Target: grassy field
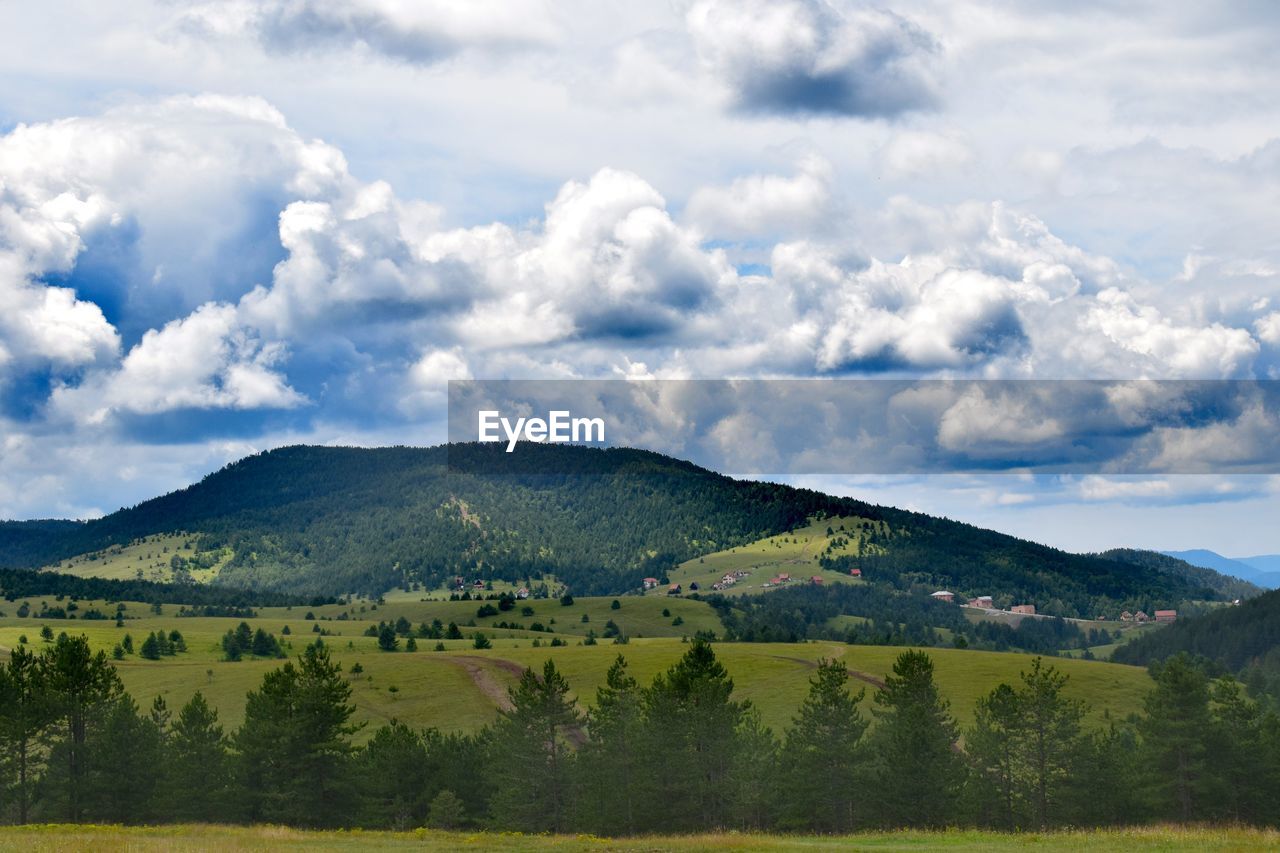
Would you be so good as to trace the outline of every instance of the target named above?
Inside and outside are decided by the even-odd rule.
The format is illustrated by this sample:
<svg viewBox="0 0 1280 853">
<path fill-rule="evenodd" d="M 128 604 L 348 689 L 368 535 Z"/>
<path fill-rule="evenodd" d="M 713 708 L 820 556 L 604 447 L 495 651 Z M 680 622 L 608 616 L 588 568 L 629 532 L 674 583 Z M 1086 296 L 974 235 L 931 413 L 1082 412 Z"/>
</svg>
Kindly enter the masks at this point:
<svg viewBox="0 0 1280 853">
<path fill-rule="evenodd" d="M 749 574 L 723 591 L 727 596 L 762 592 L 763 584 L 783 572 L 793 577 L 792 584 L 809 582 L 812 576 L 821 576 L 825 583 L 839 582 L 856 583 L 860 582 L 844 573 L 822 570 L 819 566 L 818 557 L 827 552 L 831 557 L 858 555 L 859 533 L 879 523 L 858 518 L 817 520 L 792 532 L 766 538 L 741 546 L 716 552 L 682 563 L 669 573 L 670 583 L 679 583 L 687 593 L 691 584 L 698 583 L 699 591 L 706 592 L 727 573 L 742 571 Z M 661 587 L 647 592 L 650 597 L 667 595 L 667 588 Z"/>
<path fill-rule="evenodd" d="M 172 562 L 174 555 L 190 561 L 197 555 L 198 538 L 181 534 L 156 534 L 126 545 L 113 546 L 102 551 L 81 555 L 43 568 L 81 577 L 95 577 L 117 580 L 143 580 L 159 582 L 171 582 L 174 577 Z M 189 572 L 192 579 L 205 584 L 216 577 L 222 565 L 230 559 L 231 551 L 215 555 L 216 561 L 211 568 L 191 568 Z"/>
<path fill-rule="evenodd" d="M 588 707 L 618 652 L 630 662 L 632 673 L 644 683 L 676 661 L 688 647 L 677 637 L 633 638 L 628 645 L 581 645 L 583 629 L 613 618 L 620 624 L 666 624 L 661 609 L 687 613 L 684 628 L 694 629 L 702 618 L 715 618 L 702 602 L 621 597 L 619 611 L 611 610 L 610 598 L 580 599 L 570 608 L 553 601 L 533 602 L 538 612 L 556 613 L 556 635 L 516 630 L 491 630 L 493 649 L 475 650 L 471 639 L 444 641 L 445 651 L 435 651 L 436 641 L 419 639 L 417 652 L 383 652 L 365 629 L 415 609 L 465 605 L 473 609 L 478 602 L 391 602 L 342 621 L 307 620 L 305 608 L 266 609 L 248 623 L 278 635 L 292 656 L 317 636 L 316 629 L 331 632 L 324 638 L 350 679 L 358 719 L 375 726 L 394 718 L 419 727 L 433 726 L 445 731 L 473 731 L 492 721 L 522 669 L 553 658 L 566 675 L 582 706 Z M 130 654 L 116 665 L 127 688 L 143 706 L 160 695 L 175 709 L 199 689 L 206 695 L 230 729 L 242 720 L 245 694 L 282 661 L 271 659 L 221 660 L 220 638 L 242 620 L 232 618 L 176 617 L 172 605 L 158 616 L 143 604 L 129 605 L 125 627 L 116 628 L 113 621 L 22 619 L 15 615 L 13 602 L 0 620 L 0 654 L 8 651 L 25 636 L 30 647 L 41 648 L 40 627 L 86 635 L 93 646 L 110 652 L 127 632 L 137 648 L 151 630 L 181 630 L 189 651 L 153 662 Z M 716 651 L 736 681 L 736 695 L 756 703 L 767 725 L 783 729 L 804 697 L 815 662 L 825 657 L 841 658 L 867 692 L 866 702 L 903 649 L 819 642 L 798 644 L 717 644 Z M 963 724 L 970 723 L 975 701 L 1001 681 L 1011 682 L 1030 664 L 1028 655 L 934 649 L 937 682 Z M 1151 681 L 1142 668 L 1065 659 L 1053 662 L 1071 676 L 1069 691 L 1091 705 L 1093 721 L 1102 721 L 1104 713 L 1122 716 L 1138 709 Z M 81 612 L 92 607 L 114 613 L 105 603 L 80 602 Z M 551 637 L 563 638 L 567 646 L 548 648 Z M 424 613 L 416 611 L 410 618 L 417 624 Z M 29 601 L 35 613 L 42 600 Z M 316 617 L 329 608 L 315 608 Z"/>
<path fill-rule="evenodd" d="M 315 832 L 276 827 L 237 827 L 194 825 L 155 827 L 112 827 L 51 825 L 0 828 L 0 849 L 30 851 L 92 850 L 106 851 L 389 850 L 442 851 L 466 850 L 527 851 L 708 851 L 931 850 L 968 851 L 1006 850 L 1073 851 L 1117 849 L 1152 851 L 1235 851 L 1272 849 L 1280 843 L 1280 832 L 1231 828 L 1161 826 L 1148 828 L 1008 834 L 966 830 L 867 833 L 840 837 L 767 835 L 732 833 L 611 839 L 588 836 L 525 835 L 517 833 L 453 832 L 422 830 L 406 832 Z"/>
</svg>

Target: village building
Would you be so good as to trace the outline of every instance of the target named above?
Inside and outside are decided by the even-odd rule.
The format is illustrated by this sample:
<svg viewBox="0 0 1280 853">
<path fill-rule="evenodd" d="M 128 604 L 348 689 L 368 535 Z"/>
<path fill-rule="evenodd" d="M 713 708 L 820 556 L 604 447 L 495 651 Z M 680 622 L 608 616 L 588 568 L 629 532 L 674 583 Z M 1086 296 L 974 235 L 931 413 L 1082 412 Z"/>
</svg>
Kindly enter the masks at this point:
<svg viewBox="0 0 1280 853">
<path fill-rule="evenodd" d="M 1170 623 L 1176 621 L 1177 615 L 1177 610 L 1156 610 L 1154 613 L 1155 622 Z"/>
<path fill-rule="evenodd" d="M 862 573 L 861 569 L 857 568 L 852 568 L 849 572 L 850 576 L 855 577 L 861 577 Z"/>
<path fill-rule="evenodd" d="M 657 578 L 649 577 L 643 578 L 643 590 L 649 590 L 658 587 L 659 581 Z"/>
<path fill-rule="evenodd" d="M 1138 611 L 1135 615 L 1135 621 L 1143 623 L 1149 621 L 1149 616 L 1143 611 Z"/>
<path fill-rule="evenodd" d="M 667 593 L 669 595 L 680 595 L 682 591 L 681 585 L 677 583 L 674 583 L 669 586 Z"/>
<path fill-rule="evenodd" d="M 811 576 L 811 584 L 819 585 L 823 584 L 823 578 L 819 576 Z"/>
<path fill-rule="evenodd" d="M 1031 604 L 1024 604 L 1020 605 L 1015 605 L 1010 607 L 1010 613 L 1028 615 L 1036 615 L 1036 610 L 1035 605 Z"/>
<path fill-rule="evenodd" d="M 516 591 L 515 595 L 517 599 L 528 599 L 530 594 L 529 589 L 525 587 L 521 587 Z"/>
<path fill-rule="evenodd" d="M 940 601 L 950 603 L 954 602 L 955 595 L 948 591 L 940 590 L 931 594 L 931 598 Z"/>
<path fill-rule="evenodd" d="M 1134 621 L 1134 615 L 1130 611 L 1124 610 L 1120 616 L 1120 620 L 1124 622 L 1129 622 Z"/>
<path fill-rule="evenodd" d="M 969 606 L 977 608 L 988 609 L 994 609 L 994 604 L 991 596 L 977 596 L 969 602 Z"/>
</svg>

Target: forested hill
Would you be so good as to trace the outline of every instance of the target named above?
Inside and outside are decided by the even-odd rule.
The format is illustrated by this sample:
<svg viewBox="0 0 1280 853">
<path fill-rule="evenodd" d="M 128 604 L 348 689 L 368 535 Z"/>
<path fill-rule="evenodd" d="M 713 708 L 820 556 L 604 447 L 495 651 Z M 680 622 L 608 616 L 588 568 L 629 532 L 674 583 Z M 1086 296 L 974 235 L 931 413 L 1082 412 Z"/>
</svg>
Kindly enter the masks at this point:
<svg viewBox="0 0 1280 853">
<path fill-rule="evenodd" d="M 1222 607 L 1209 614 L 1179 621 L 1162 630 L 1145 635 L 1116 649 L 1112 659 L 1118 662 L 1145 665 L 1183 652 L 1209 660 L 1226 671 L 1240 674 L 1255 694 L 1266 692 L 1280 699 L 1280 590 L 1269 592 L 1235 606 Z"/>
<path fill-rule="evenodd" d="M 882 581 L 907 589 L 938 583 L 963 594 L 1000 594 L 1046 604 L 1064 615 L 1087 615 L 1112 604 L 1176 606 L 1181 600 L 1222 597 L 1196 580 L 1125 562 L 1071 554 L 963 524 L 775 484 L 737 480 L 647 451 L 525 444 L 513 455 L 496 445 L 370 449 L 294 446 L 244 458 L 186 488 L 91 522 L 0 526 L 0 553 L 8 566 L 31 568 L 160 532 L 200 534 L 201 548 L 230 547 L 235 554 L 219 574 L 219 583 L 316 595 L 379 591 L 415 582 L 432 587 L 453 576 L 517 580 L 553 574 L 578 594 L 620 593 L 684 560 L 788 530 L 816 515 L 854 516 L 881 521 L 880 532 L 866 541 L 867 561 Z M 507 467 L 503 474 L 490 473 L 496 463 Z"/>
<path fill-rule="evenodd" d="M 1112 549 L 1098 555 L 1104 558 L 1137 565 L 1148 566 L 1164 573 L 1182 578 L 1190 582 L 1213 589 L 1226 599 L 1242 599 L 1256 596 L 1264 592 L 1262 588 L 1246 580 L 1220 573 L 1212 569 L 1194 565 L 1182 559 L 1155 551 L 1132 549 Z"/>
</svg>

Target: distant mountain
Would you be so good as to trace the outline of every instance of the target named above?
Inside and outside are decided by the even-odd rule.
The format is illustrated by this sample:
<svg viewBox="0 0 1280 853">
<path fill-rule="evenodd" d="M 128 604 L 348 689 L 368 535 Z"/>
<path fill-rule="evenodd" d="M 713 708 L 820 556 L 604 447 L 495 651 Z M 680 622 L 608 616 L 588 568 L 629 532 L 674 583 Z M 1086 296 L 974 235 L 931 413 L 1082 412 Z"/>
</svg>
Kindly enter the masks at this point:
<svg viewBox="0 0 1280 853">
<path fill-rule="evenodd" d="M 1264 589 L 1280 589 L 1280 555 L 1269 555 L 1246 558 L 1227 558 L 1211 550 L 1201 549 L 1193 549 L 1182 551 L 1161 551 L 1162 554 L 1185 561 L 1191 564 L 1248 581 Z"/>
<path fill-rule="evenodd" d="M 857 517 L 876 522 L 860 533 L 863 576 L 914 594 L 945 588 L 967 595 L 1000 595 L 1058 615 L 1083 616 L 1225 598 L 1213 578 L 1096 556 L 1073 554 L 958 522 L 770 483 L 735 479 L 649 451 L 528 444 L 507 455 L 499 445 L 469 445 L 427 448 L 287 447 L 241 459 L 189 487 L 91 522 L 0 525 L 0 556 L 10 568 L 35 568 L 164 532 L 197 537 L 200 549 L 231 549 L 216 583 L 310 595 L 371 593 L 420 584 L 432 589 L 455 576 L 519 581 L 552 575 L 576 594 L 615 594 L 639 587 L 645 576 L 660 577 L 681 561 L 791 530 L 816 515 Z"/>
<path fill-rule="evenodd" d="M 1206 586 L 1229 600 L 1251 598 L 1265 591 L 1260 586 L 1218 569 L 1198 565 L 1166 553 L 1133 549 L 1115 549 L 1099 554 L 1104 558 L 1113 559 L 1132 564 L 1148 566 L 1164 573 Z"/>
</svg>

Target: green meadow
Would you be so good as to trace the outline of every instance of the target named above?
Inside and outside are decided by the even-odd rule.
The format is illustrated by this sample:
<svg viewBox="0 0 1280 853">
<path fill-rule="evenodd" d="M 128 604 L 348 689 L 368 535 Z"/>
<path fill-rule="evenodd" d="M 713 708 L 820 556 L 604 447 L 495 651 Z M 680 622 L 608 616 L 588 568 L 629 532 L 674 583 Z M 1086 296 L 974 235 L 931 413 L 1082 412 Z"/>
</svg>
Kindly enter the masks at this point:
<svg viewBox="0 0 1280 853">
<path fill-rule="evenodd" d="M 794 531 L 765 538 L 740 546 L 715 552 L 682 563 L 669 573 L 670 582 L 680 584 L 686 593 L 695 582 L 701 591 L 707 591 L 727 573 L 746 572 L 747 576 L 722 591 L 727 595 L 758 593 L 765 589 L 762 585 L 781 573 L 790 574 L 793 583 L 809 583 L 814 576 L 822 577 L 824 583 L 840 582 L 853 583 L 861 582 L 843 573 L 821 569 L 818 558 L 825 553 L 832 557 L 859 555 L 859 534 L 884 523 L 849 517 L 816 520 Z M 648 592 L 650 597 L 666 595 L 666 586 Z"/>
<path fill-rule="evenodd" d="M 404 617 L 415 625 L 436 618 L 464 626 L 484 602 L 370 602 L 310 608 L 263 608 L 248 624 L 277 635 L 291 656 L 319 636 L 329 645 L 352 685 L 357 720 L 368 723 L 360 739 L 390 719 L 446 731 L 473 731 L 492 721 L 522 670 L 551 658 L 566 675 L 580 706 L 589 707 L 615 656 L 621 652 L 642 684 L 673 664 L 687 648 L 681 636 L 720 627 L 713 611 L 704 602 L 624 595 L 615 611 L 612 598 L 583 598 L 566 607 L 555 600 L 530 601 L 534 616 L 520 617 L 520 608 L 461 628 L 466 639 L 441 641 L 416 639 L 417 651 L 406 651 L 403 637 L 396 652 L 382 651 L 365 630 Z M 188 651 L 148 661 L 134 653 L 115 663 L 127 688 L 143 706 L 159 695 L 175 709 L 200 690 L 218 710 L 223 723 L 232 728 L 241 723 L 245 694 L 258 686 L 264 674 L 283 662 L 276 659 L 222 660 L 221 637 L 243 620 L 237 618 L 176 616 L 176 606 L 166 605 L 158 616 L 145 604 L 129 604 L 123 628 L 108 620 L 18 618 L 14 613 L 20 602 L 7 603 L 0 624 L 0 652 L 7 652 L 25 638 L 30 647 L 42 647 L 41 628 L 86 635 L 93 647 L 109 653 L 129 633 L 137 650 L 149 631 L 181 631 Z M 844 660 L 858 686 L 866 688 L 865 706 L 902 649 L 882 646 L 849 646 L 831 641 L 794 644 L 718 643 L 715 650 L 735 680 L 735 696 L 753 701 L 767 724 L 779 731 L 786 726 L 805 695 L 811 673 L 821 658 Z M 975 701 L 1002 681 L 1013 682 L 1032 660 L 1024 654 L 932 648 L 937 682 L 962 725 L 971 722 Z M 1151 681 L 1143 668 L 1060 658 L 1053 663 L 1071 676 L 1069 692 L 1089 703 L 1093 722 L 1138 710 Z M 583 644 L 588 630 L 601 631 L 610 618 L 632 638 L 623 646 L 602 638 L 596 645 Z M 489 627 L 502 619 L 546 623 L 555 633 Z M 471 636 L 479 630 L 491 638 L 492 649 L 477 650 Z M 94 607 L 114 614 L 114 606 L 82 600 L 79 613 Z M 33 615 L 45 599 L 30 599 Z M 551 648 L 553 637 L 566 644 Z"/>
<path fill-rule="evenodd" d="M 968 830 L 883 832 L 840 836 L 795 836 L 736 833 L 608 838 L 583 835 L 546 835 L 428 830 L 402 832 L 342 831 L 307 831 L 274 826 L 240 827 L 200 825 L 141 827 L 50 825 L 0 828 L 0 849 L 30 851 L 94 850 L 101 851 L 396 850 L 435 851 L 479 850 L 494 851 L 590 851 L 594 853 L 633 851 L 735 851 L 914 850 L 982 851 L 995 850 L 1076 851 L 1117 849 L 1151 851 L 1236 851 L 1274 849 L 1280 842 L 1280 832 L 1234 828 L 1158 826 L 1145 828 L 1011 834 Z"/>
</svg>

